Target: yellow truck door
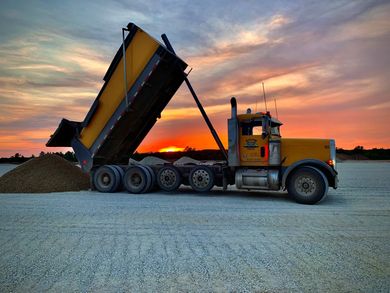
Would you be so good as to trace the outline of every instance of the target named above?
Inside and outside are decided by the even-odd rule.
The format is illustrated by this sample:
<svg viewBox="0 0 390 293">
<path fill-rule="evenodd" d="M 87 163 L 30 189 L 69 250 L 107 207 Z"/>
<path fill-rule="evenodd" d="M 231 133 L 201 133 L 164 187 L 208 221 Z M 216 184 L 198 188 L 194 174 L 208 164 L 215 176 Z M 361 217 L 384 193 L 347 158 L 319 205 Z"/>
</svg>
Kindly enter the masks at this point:
<svg viewBox="0 0 390 293">
<path fill-rule="evenodd" d="M 268 147 L 268 136 L 264 140 L 261 135 L 240 135 L 240 158 L 242 166 L 264 166 L 268 165 L 268 155 L 269 154 Z"/>
</svg>

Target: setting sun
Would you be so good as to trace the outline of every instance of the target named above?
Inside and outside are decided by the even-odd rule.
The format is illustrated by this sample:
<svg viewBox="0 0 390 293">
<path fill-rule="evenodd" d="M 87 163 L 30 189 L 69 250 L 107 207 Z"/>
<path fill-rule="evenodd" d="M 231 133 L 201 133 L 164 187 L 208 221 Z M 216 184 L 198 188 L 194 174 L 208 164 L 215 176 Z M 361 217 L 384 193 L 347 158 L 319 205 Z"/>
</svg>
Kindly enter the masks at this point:
<svg viewBox="0 0 390 293">
<path fill-rule="evenodd" d="M 158 151 L 161 152 L 179 152 L 184 150 L 184 148 L 174 146 L 170 146 L 168 147 L 162 148 Z"/>
</svg>

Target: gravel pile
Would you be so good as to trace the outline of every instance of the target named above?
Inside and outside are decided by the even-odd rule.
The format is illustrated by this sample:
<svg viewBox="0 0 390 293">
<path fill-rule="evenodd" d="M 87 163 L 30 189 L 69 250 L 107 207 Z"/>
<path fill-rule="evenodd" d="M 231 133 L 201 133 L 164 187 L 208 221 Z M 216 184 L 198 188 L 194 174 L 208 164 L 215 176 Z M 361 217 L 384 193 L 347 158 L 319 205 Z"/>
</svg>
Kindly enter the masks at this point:
<svg viewBox="0 0 390 293">
<path fill-rule="evenodd" d="M 143 165 L 162 165 L 166 163 L 170 163 L 168 161 L 157 157 L 152 156 L 148 156 L 144 158 L 143 158 L 139 163 Z"/>
<path fill-rule="evenodd" d="M 197 165 L 201 163 L 201 161 L 197 160 L 194 159 L 186 156 L 184 156 L 174 162 L 173 164 L 177 166 L 184 165 L 192 164 L 196 164 Z"/>
<path fill-rule="evenodd" d="M 90 186 L 88 175 L 82 173 L 81 169 L 55 154 L 46 154 L 44 156 L 32 159 L 19 166 L 0 177 L 0 193 L 41 193 L 58 192 L 71 191 L 88 190 Z"/>
</svg>

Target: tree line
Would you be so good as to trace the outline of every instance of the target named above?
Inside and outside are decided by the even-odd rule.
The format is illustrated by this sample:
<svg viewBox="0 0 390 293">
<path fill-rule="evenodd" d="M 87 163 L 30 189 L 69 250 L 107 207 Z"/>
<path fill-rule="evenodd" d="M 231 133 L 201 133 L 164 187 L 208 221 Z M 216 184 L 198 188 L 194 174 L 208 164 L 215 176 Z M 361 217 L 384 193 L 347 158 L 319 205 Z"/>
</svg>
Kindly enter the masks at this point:
<svg viewBox="0 0 390 293">
<path fill-rule="evenodd" d="M 367 149 L 366 149 L 362 146 L 356 146 L 354 149 L 350 150 L 346 150 L 342 148 L 338 148 L 337 151 L 338 154 L 344 154 L 349 155 L 353 157 L 359 155 L 371 160 L 390 160 L 390 149 L 379 148 Z"/>
<path fill-rule="evenodd" d="M 136 152 L 130 157 L 136 160 L 141 160 L 148 156 L 153 156 L 170 161 L 177 160 L 183 156 L 187 156 L 197 160 L 224 160 L 222 153 L 218 150 L 197 150 L 191 147 L 186 147 L 182 152 L 162 152 L 140 153 Z M 362 146 L 357 146 L 351 150 L 346 150 L 342 148 L 337 148 L 337 154 L 345 154 L 354 157 L 362 156 L 371 160 L 390 160 L 390 149 L 378 148 L 366 149 Z M 0 158 L 0 163 L 22 163 L 37 156 L 34 155 L 26 157 L 19 153 L 15 153 L 15 155 L 5 158 Z M 68 151 L 66 153 L 60 152 L 42 152 L 37 157 L 47 154 L 55 154 L 71 162 L 77 162 L 74 152 Z"/>
<path fill-rule="evenodd" d="M 76 162 L 77 162 L 74 152 L 68 151 L 66 153 L 58 152 L 44 152 L 42 150 L 38 156 L 33 155 L 29 156 L 26 157 L 19 153 L 14 153 L 16 154 L 7 158 L 0 158 L 0 163 L 22 163 L 27 161 L 33 158 L 38 157 L 44 156 L 46 154 L 55 154 L 69 161 Z"/>
</svg>

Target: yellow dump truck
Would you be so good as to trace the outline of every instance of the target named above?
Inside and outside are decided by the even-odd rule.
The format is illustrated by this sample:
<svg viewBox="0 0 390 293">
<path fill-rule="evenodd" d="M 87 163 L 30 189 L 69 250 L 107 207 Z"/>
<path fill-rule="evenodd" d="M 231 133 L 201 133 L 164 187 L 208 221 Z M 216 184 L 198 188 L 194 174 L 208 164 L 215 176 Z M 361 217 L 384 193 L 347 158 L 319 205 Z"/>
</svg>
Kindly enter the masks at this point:
<svg viewBox="0 0 390 293">
<path fill-rule="evenodd" d="M 72 146 L 83 171 L 91 175 L 91 187 L 101 192 L 114 192 L 123 188 L 131 193 L 142 193 L 149 192 L 157 186 L 166 191 L 174 191 L 182 184 L 191 186 L 195 191 L 202 192 L 208 191 L 214 186 L 220 186 L 225 189 L 230 185 L 235 185 L 237 189 L 256 190 L 276 190 L 287 189 L 292 198 L 301 203 L 313 204 L 321 200 L 327 193 L 329 186 L 337 189 L 336 152 L 335 141 L 331 139 L 283 139 L 280 134 L 281 122 L 268 113 L 255 113 L 237 114 L 237 102 L 235 98 L 231 98 L 231 117 L 228 121 L 228 152 L 224 147 L 201 104 L 185 73 L 187 64 L 176 55 L 167 37 L 162 35 L 165 46 L 159 42 L 133 23 L 129 23 L 127 27 L 122 29 L 122 44 L 103 78 L 104 84 L 83 121 L 79 122 L 63 119 L 57 129 L 46 144 L 48 147 Z M 170 163 L 166 162 L 144 165 L 129 159 L 155 123 L 170 100 L 184 81 L 186 83 L 225 160 L 212 162 L 202 162 L 191 160 L 179 163 Z"/>
</svg>

